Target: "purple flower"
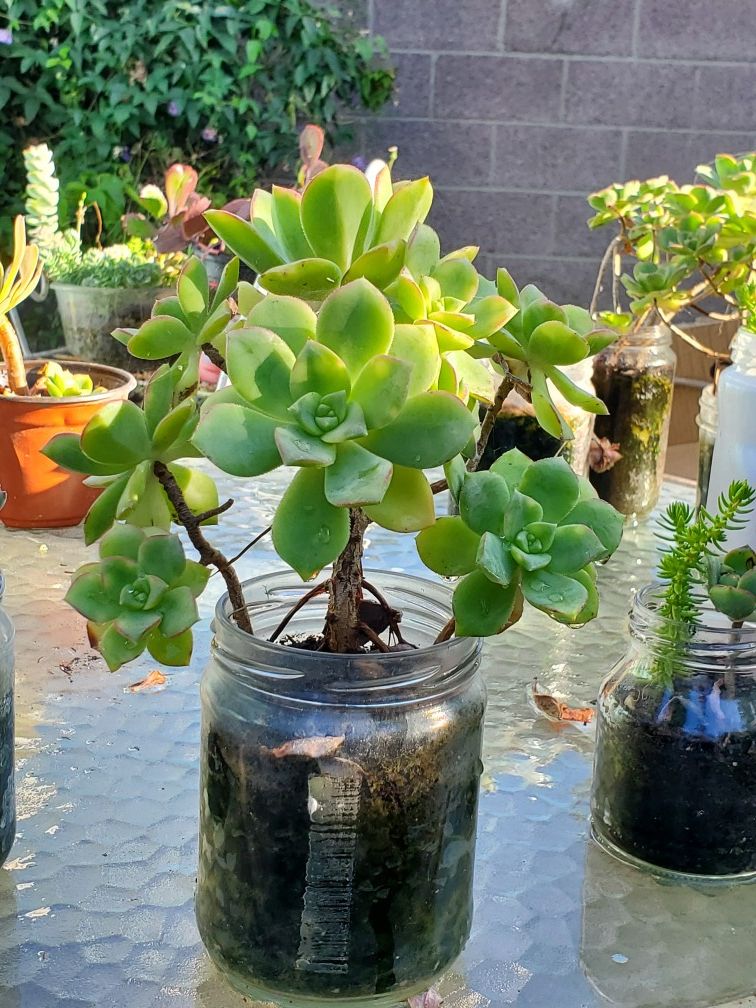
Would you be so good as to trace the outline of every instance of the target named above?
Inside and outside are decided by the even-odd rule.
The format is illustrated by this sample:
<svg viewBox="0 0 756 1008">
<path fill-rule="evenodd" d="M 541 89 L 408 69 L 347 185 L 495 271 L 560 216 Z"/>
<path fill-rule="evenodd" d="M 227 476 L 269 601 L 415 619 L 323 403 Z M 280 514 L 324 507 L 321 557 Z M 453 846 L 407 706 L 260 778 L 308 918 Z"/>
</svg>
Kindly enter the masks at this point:
<svg viewBox="0 0 756 1008">
<path fill-rule="evenodd" d="M 359 169 L 359 170 L 364 172 L 367 166 L 367 163 L 363 157 L 357 154 L 352 160 L 351 164 Z"/>
<path fill-rule="evenodd" d="M 218 139 L 218 133 L 217 129 L 207 124 L 203 129 L 201 133 L 201 136 L 204 141 L 211 143 L 215 143 Z"/>
<path fill-rule="evenodd" d="M 132 158 L 132 153 L 129 146 L 124 146 L 120 151 L 119 155 L 121 160 L 126 163 L 130 162 Z"/>
<path fill-rule="evenodd" d="M 11 45 L 13 42 L 13 34 L 11 29 L 7 28 L 0 28 L 0 44 L 5 45 Z"/>
<path fill-rule="evenodd" d="M 177 101 L 173 100 L 168 103 L 167 110 L 169 115 L 174 118 L 180 116 L 180 110 Z"/>
</svg>

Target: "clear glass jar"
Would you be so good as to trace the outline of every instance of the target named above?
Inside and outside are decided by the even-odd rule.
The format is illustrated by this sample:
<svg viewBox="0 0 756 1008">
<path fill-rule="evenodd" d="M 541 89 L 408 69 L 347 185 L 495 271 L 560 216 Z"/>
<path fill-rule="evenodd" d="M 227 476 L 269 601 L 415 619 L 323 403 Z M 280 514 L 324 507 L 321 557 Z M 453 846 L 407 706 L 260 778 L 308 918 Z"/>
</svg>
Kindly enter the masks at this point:
<svg viewBox="0 0 756 1008">
<path fill-rule="evenodd" d="M 15 837 L 14 739 L 14 633 L 13 624 L 2 606 L 4 582 L 0 572 L 0 866 L 4 863 Z"/>
<path fill-rule="evenodd" d="M 485 690 L 479 670 L 480 642 L 464 638 L 430 646 L 449 616 L 449 587 L 404 575 L 373 572 L 365 575 L 402 614 L 402 632 L 417 650 L 359 655 L 327 655 L 266 640 L 305 589 L 291 572 L 265 576 L 244 585 L 256 636 L 246 635 L 230 621 L 225 596 L 216 609 L 211 660 L 202 682 L 202 734 L 200 852 L 196 907 L 200 934 L 211 957 L 233 987 L 250 997 L 287 1006 L 346 1004 L 350 1006 L 396 1005 L 427 987 L 461 952 L 469 933 Z M 320 596 L 297 612 L 286 631 L 297 639 L 322 630 L 326 599 Z"/>
<path fill-rule="evenodd" d="M 702 390 L 699 403 L 699 411 L 696 420 L 699 430 L 699 449 L 696 508 L 706 503 L 710 479 L 712 460 L 717 433 L 718 411 L 716 391 L 714 384 L 709 384 Z"/>
<path fill-rule="evenodd" d="M 662 596 L 658 585 L 649 585 L 636 595 L 630 617 L 631 647 L 604 682 L 599 695 L 591 811 L 594 836 L 604 848 L 628 862 L 664 875 L 717 879 L 756 877 L 756 624 L 734 629 L 723 616 L 709 609 L 700 623 L 688 637 L 682 626 L 662 622 L 658 611 Z"/>
<path fill-rule="evenodd" d="M 594 383 L 598 397 L 606 404 L 610 414 L 596 417 L 595 435 L 618 444 L 622 458 L 607 472 L 591 474 L 591 480 L 602 499 L 606 500 L 628 518 L 641 519 L 648 516 L 656 506 L 663 482 L 676 361 L 669 330 L 663 325 L 654 325 L 623 336 L 594 359 Z"/>
<path fill-rule="evenodd" d="M 710 478 L 707 496 L 707 508 L 716 510 L 716 503 L 720 494 L 726 491 L 733 480 L 743 479 L 756 486 L 756 425 L 753 418 L 756 413 L 756 333 L 740 328 L 731 345 L 732 365 L 724 369 L 720 375 L 717 392 L 718 404 L 718 420 L 716 440 L 712 457 Z M 728 535 L 727 543 L 731 547 L 756 542 L 756 514 L 752 511 L 740 531 Z"/>
</svg>

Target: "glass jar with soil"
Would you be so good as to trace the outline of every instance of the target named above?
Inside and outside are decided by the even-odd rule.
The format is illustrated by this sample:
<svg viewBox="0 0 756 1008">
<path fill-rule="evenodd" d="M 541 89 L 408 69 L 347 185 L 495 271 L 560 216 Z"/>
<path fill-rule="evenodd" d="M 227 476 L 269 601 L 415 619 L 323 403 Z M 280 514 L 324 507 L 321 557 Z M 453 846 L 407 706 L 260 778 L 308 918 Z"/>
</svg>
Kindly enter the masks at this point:
<svg viewBox="0 0 756 1008">
<path fill-rule="evenodd" d="M 5 861 L 14 840 L 16 823 L 15 813 L 14 764 L 14 674 L 13 649 L 14 635 L 13 624 L 2 606 L 3 590 L 4 585 L 2 573 L 0 573 L 0 866 Z"/>
<path fill-rule="evenodd" d="M 654 325 L 620 337 L 618 341 L 596 357 L 594 364 L 594 382 L 596 393 L 608 408 L 608 416 L 596 416 L 595 435 L 618 445 L 622 458 L 605 472 L 591 474 L 591 480 L 601 498 L 607 501 L 628 518 L 641 520 L 652 512 L 659 498 L 664 472 L 676 360 L 669 331 L 665 325 Z"/>
<path fill-rule="evenodd" d="M 756 878 L 756 625 L 733 627 L 714 610 L 706 611 L 700 625 L 691 629 L 661 621 L 658 610 L 661 598 L 659 587 L 651 584 L 636 595 L 630 619 L 631 648 L 603 684 L 599 696 L 592 801 L 592 834 L 604 848 L 626 861 L 662 875 L 716 879 Z"/>
<path fill-rule="evenodd" d="M 696 505 L 706 504 L 710 479 L 713 454 L 717 435 L 718 411 L 715 385 L 711 384 L 704 387 L 699 400 L 699 412 L 696 418 L 696 422 L 699 429 L 699 448 L 697 486 Z"/>
<path fill-rule="evenodd" d="M 372 586 L 402 613 L 402 636 L 410 643 L 405 650 L 344 655 L 316 651 L 325 616 L 325 596 L 315 597 L 293 616 L 280 643 L 267 640 L 306 588 L 287 572 L 255 579 L 244 586 L 257 636 L 245 635 L 230 619 L 227 599 L 216 610 L 212 656 L 202 684 L 201 812 L 197 915 L 200 933 L 211 957 L 230 983 L 249 997 L 297 1008 L 311 1005 L 392 1006 L 427 988 L 464 948 L 471 922 L 473 868 L 485 691 L 479 671 L 480 642 L 467 638 L 432 644 L 449 617 L 449 588 L 401 574 L 366 573 Z"/>
</svg>

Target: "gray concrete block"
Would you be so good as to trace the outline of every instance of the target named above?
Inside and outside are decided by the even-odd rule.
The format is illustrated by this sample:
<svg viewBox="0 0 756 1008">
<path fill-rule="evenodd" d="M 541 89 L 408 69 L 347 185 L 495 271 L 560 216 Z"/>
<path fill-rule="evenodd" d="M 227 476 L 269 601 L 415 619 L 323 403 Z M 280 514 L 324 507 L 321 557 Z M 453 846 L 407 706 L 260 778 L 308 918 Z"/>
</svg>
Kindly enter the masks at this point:
<svg viewBox="0 0 756 1008">
<path fill-rule="evenodd" d="M 519 120 L 543 122 L 556 122 L 560 117 L 562 82 L 562 61 L 509 56 L 439 55 L 436 64 L 434 114 L 439 117 L 466 117 L 496 121 Z"/>
<path fill-rule="evenodd" d="M 691 133 L 655 131 L 631 130 L 627 135 L 624 174 L 624 179 L 644 179 L 664 175 L 668 175 L 680 184 L 692 182 L 695 165 L 691 160 Z"/>
<path fill-rule="evenodd" d="M 593 213 L 584 196 L 557 196 L 556 205 L 555 227 L 553 243 L 548 252 L 556 256 L 593 256 L 600 258 L 616 231 L 609 225 L 597 230 L 590 230 L 586 223 Z"/>
<path fill-rule="evenodd" d="M 429 222 L 440 232 L 444 249 L 448 250 L 468 244 L 479 244 L 482 255 L 489 255 L 487 266 L 491 271 L 494 266 L 490 259 L 490 253 L 499 253 L 502 258 L 509 253 L 525 255 L 537 254 L 551 245 L 553 230 L 554 202 L 552 195 L 542 193 L 516 193 L 493 191 L 450 190 L 442 188 L 437 191 Z"/>
<path fill-rule="evenodd" d="M 371 157 L 382 156 L 389 146 L 398 145 L 399 157 L 394 174 L 395 178 L 414 178 L 429 174 L 436 185 L 488 185 L 491 173 L 493 127 L 489 125 L 462 122 L 414 121 L 382 119 L 365 121 L 365 151 Z"/>
<path fill-rule="evenodd" d="M 639 19 L 639 53 L 671 60 L 684 59 L 752 61 L 756 52 L 756 4 L 751 0 L 728 0 L 714 4 L 708 0 L 686 0 L 682 3 L 671 0 L 637 0 L 640 4 Z"/>
<path fill-rule="evenodd" d="M 497 51 L 501 13 L 501 0 L 445 0 L 377 0 L 374 6 L 373 30 L 386 38 L 392 48 L 436 50 Z"/>
<path fill-rule="evenodd" d="M 429 54 L 417 53 L 399 53 L 392 55 L 391 61 L 396 71 L 395 93 L 393 99 L 381 111 L 382 115 L 388 117 L 400 116 L 423 117 L 430 117 L 431 66 L 432 58 Z"/>
<path fill-rule="evenodd" d="M 709 65 L 701 67 L 699 71 L 699 83 L 694 111 L 696 124 L 702 127 L 720 130 L 737 129 L 756 131 L 756 63 L 739 67 Z"/>
<path fill-rule="evenodd" d="M 552 300 L 560 304 L 571 303 L 588 307 L 594 285 L 598 261 L 568 257 L 552 259 L 521 257 L 511 257 L 502 264 L 507 267 L 520 287 L 531 282 L 538 287 Z"/>
<path fill-rule="evenodd" d="M 612 0 L 610 13 L 607 8 L 607 0 L 508 0 L 504 39 L 506 50 L 514 51 L 628 56 L 632 50 L 632 30 L 636 0 Z"/>
<path fill-rule="evenodd" d="M 621 166 L 621 131 L 614 129 L 588 129 L 579 127 L 506 125 L 497 127 L 494 182 L 497 186 L 538 190 L 556 190 L 581 193 L 607 185 L 617 177 Z"/>
<path fill-rule="evenodd" d="M 607 125 L 650 126 L 685 128 L 694 124 L 695 75 L 696 67 L 689 65 L 665 65 L 653 63 L 577 60 L 569 63 L 565 99 L 565 111 L 567 122 Z"/>
</svg>

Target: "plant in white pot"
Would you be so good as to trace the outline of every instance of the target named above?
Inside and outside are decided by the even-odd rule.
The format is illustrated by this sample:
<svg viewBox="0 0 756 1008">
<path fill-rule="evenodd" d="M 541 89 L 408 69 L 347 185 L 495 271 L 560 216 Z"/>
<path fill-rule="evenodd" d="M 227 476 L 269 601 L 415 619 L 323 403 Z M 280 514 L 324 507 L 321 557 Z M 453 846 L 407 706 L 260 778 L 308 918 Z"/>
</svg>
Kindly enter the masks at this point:
<svg viewBox="0 0 756 1008">
<path fill-rule="evenodd" d="M 623 520 L 558 458 L 533 463 L 519 452 L 508 453 L 487 472 L 473 472 L 503 387 L 519 382 L 553 430 L 559 423 L 545 380 L 607 342 L 583 314 L 562 311 L 532 288 L 519 293 L 504 270 L 494 285 L 477 276 L 471 248 L 440 258 L 436 234 L 422 223 L 433 196 L 427 179 L 393 185 L 387 169 L 372 185 L 356 168 L 336 164 L 315 175 L 302 194 L 284 189 L 256 193 L 249 223 L 217 211 L 207 215 L 220 237 L 260 273 L 260 291 L 237 281 L 238 260 L 231 261 L 213 297 L 200 261 L 191 258 L 179 278 L 176 298 L 162 301 L 139 331 L 120 334 L 136 356 L 174 359 L 155 372 L 141 410 L 131 403 L 103 410 L 79 437 L 59 437 L 47 449 L 52 458 L 107 485 L 85 524 L 86 539 L 100 542 L 100 558 L 77 572 L 67 598 L 88 620 L 90 637 L 113 670 L 146 650 L 159 661 L 183 665 L 191 655 L 197 598 L 214 566 L 229 590 L 217 607 L 211 662 L 203 681 L 201 830 L 197 912 L 201 935 L 213 959 L 234 986 L 250 996 L 282 1004 L 395 1004 L 425 989 L 461 950 L 469 932 L 484 693 L 478 638 L 504 631 L 519 619 L 526 601 L 563 623 L 582 625 L 598 611 L 593 564 L 608 558 L 619 542 Z M 212 526 L 228 508 L 208 475 L 177 460 L 186 455 L 202 455 L 230 474 L 252 480 L 284 465 L 292 475 L 272 520 L 273 545 L 289 571 L 240 583 L 231 563 L 212 544 Z M 458 580 L 454 588 L 398 573 L 363 570 L 364 533 L 372 522 L 401 534 L 416 533 L 420 557 L 433 571 Z M 203 349 L 228 372 L 232 384 L 197 405 L 192 394 Z M 461 514 L 437 518 L 428 471 L 442 465 Z M 171 524 L 182 526 L 200 561 L 188 560 Z M 476 411 L 481 400 L 492 408 L 483 432 Z"/>
<path fill-rule="evenodd" d="M 66 345 L 72 355 L 83 360 L 124 367 L 135 365 L 121 344 L 111 338 L 111 331 L 120 326 L 137 326 L 148 317 L 156 296 L 174 286 L 183 254 L 160 252 L 149 239 L 131 237 L 125 243 L 84 248 L 81 233 L 85 210 L 83 202 L 79 207 L 75 229 L 61 230 L 58 215 L 58 184 L 52 152 L 45 144 L 29 146 L 24 152 L 27 180 L 25 209 L 30 241 L 40 249 L 47 277 L 55 293 Z"/>
</svg>

